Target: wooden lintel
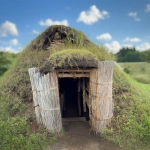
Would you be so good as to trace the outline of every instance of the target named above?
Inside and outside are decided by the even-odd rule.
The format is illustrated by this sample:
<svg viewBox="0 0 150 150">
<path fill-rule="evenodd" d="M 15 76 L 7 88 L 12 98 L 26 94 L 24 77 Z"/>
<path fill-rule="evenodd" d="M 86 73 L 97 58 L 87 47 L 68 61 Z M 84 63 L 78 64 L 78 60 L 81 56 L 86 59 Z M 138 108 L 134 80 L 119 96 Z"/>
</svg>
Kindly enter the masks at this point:
<svg viewBox="0 0 150 150">
<path fill-rule="evenodd" d="M 89 75 L 87 74 L 67 74 L 63 73 L 65 74 L 58 74 L 58 77 L 61 78 L 78 78 L 85 77 L 89 77 Z"/>
<path fill-rule="evenodd" d="M 63 72 L 82 72 L 80 73 L 86 72 L 90 72 L 92 70 L 86 69 L 61 69 L 57 70 L 58 73 Z"/>
</svg>

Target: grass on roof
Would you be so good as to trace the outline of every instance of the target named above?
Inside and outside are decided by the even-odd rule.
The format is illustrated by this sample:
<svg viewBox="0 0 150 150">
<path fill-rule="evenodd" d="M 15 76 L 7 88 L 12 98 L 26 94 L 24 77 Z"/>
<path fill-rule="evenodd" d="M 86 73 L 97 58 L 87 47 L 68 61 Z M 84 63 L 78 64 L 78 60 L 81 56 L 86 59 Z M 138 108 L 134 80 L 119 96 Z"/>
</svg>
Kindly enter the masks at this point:
<svg viewBox="0 0 150 150">
<path fill-rule="evenodd" d="M 84 57 L 86 55 L 87 56 L 92 55 L 90 56 L 96 57 L 93 53 L 86 49 L 73 49 L 69 48 L 71 49 L 67 49 L 56 52 L 49 57 L 57 57 L 58 56 L 59 57 L 61 55 L 67 55 L 78 54 L 76 55 L 80 56 Z"/>
<path fill-rule="evenodd" d="M 96 55 L 95 55 L 91 52 L 85 49 L 65 49 L 67 50 L 63 50 L 56 52 L 49 57 L 51 58 L 58 59 L 69 58 L 74 57 L 79 59 L 84 58 L 87 60 L 93 58 L 97 60 L 98 60 Z"/>
<path fill-rule="evenodd" d="M 66 49 L 64 50 L 58 51 L 52 54 L 49 58 L 49 60 L 53 62 L 53 64 L 55 64 L 60 67 L 63 67 L 61 66 L 65 65 L 65 64 L 67 61 L 70 66 L 76 65 L 75 64 L 74 58 L 75 59 L 76 59 L 80 61 L 96 61 L 94 62 L 98 61 L 97 55 L 96 57 L 92 52 L 91 52 L 86 49 Z"/>
</svg>

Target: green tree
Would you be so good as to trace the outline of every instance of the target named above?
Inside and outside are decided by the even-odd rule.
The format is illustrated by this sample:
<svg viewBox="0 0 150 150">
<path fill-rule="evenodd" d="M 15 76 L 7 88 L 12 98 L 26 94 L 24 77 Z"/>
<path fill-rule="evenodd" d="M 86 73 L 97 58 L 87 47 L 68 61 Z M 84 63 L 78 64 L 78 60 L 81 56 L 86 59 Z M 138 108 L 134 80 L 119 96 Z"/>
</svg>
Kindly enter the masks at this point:
<svg viewBox="0 0 150 150">
<path fill-rule="evenodd" d="M 7 58 L 4 52 L 0 52 L 0 75 L 1 75 L 5 72 L 7 71 L 8 67 L 7 66 L 10 62 Z"/>
<path fill-rule="evenodd" d="M 137 62 L 141 61 L 140 52 L 136 51 L 136 49 L 134 48 L 129 48 L 125 47 L 123 48 L 116 54 L 117 58 L 117 61 L 120 62 Z"/>
<path fill-rule="evenodd" d="M 141 52 L 141 59 L 144 61 L 146 61 L 150 63 L 150 50 L 146 50 L 148 51 Z"/>
</svg>

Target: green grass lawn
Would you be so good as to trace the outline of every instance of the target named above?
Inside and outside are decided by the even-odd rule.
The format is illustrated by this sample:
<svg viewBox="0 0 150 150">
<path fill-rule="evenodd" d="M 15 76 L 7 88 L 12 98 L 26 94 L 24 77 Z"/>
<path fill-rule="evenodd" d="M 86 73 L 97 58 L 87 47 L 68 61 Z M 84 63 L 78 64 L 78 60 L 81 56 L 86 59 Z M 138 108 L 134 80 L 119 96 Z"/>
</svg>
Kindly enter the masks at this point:
<svg viewBox="0 0 150 150">
<path fill-rule="evenodd" d="M 128 63 L 119 63 L 120 66 L 124 69 L 128 70 L 131 77 L 139 82 L 146 84 L 150 84 L 150 63 L 144 62 L 136 62 L 130 63 L 126 62 Z"/>
</svg>

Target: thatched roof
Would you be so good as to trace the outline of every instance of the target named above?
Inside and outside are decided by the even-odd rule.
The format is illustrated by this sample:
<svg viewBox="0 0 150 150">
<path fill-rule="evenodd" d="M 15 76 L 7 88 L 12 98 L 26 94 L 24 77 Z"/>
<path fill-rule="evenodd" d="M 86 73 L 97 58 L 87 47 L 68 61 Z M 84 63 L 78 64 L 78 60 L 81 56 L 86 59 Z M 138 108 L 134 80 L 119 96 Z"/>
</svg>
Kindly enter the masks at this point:
<svg viewBox="0 0 150 150">
<path fill-rule="evenodd" d="M 55 26 L 51 26 L 48 28 L 34 40 L 32 41 L 31 46 L 30 44 L 32 50 L 37 50 L 37 51 L 41 50 L 45 50 L 52 45 L 53 45 L 54 40 L 55 41 L 59 41 L 61 44 L 61 42 L 63 43 L 67 41 L 65 40 L 68 40 L 74 44 L 78 45 L 82 43 L 84 45 L 88 45 L 86 44 L 90 42 L 85 35 L 81 32 L 74 29 L 70 27 L 68 27 L 61 25 L 53 25 Z"/>
<path fill-rule="evenodd" d="M 37 51 L 50 50 L 50 58 L 46 59 L 40 70 L 42 74 L 43 73 L 46 73 L 50 71 L 55 67 L 56 69 L 61 68 L 66 68 L 64 69 L 71 68 L 93 68 L 97 67 L 97 60 L 98 62 L 97 56 L 93 54 L 90 50 L 88 50 L 90 42 L 86 36 L 81 32 L 74 29 L 73 28 L 60 25 L 56 25 L 48 28 L 40 35 L 34 40 L 32 42 L 30 45 L 30 50 Z M 67 45 L 69 48 L 72 47 L 72 49 L 67 49 Z M 62 48 L 64 45 L 64 49 Z M 84 46 L 84 50 L 83 52 L 83 48 Z"/>
<path fill-rule="evenodd" d="M 97 46 L 90 41 L 85 35 L 85 34 L 70 27 L 68 27 L 60 25 L 54 25 L 56 26 L 51 26 L 48 28 L 42 33 L 34 40 L 33 40 L 29 46 L 30 51 L 36 51 L 34 52 L 45 51 L 49 51 L 49 55 L 47 59 L 46 58 L 40 67 L 40 71 L 41 73 L 45 73 L 50 72 L 55 66 L 55 69 L 61 68 L 62 69 L 77 68 L 75 69 L 86 68 L 96 68 L 98 60 L 108 60 L 110 59 L 107 51 L 102 47 Z"/>
<path fill-rule="evenodd" d="M 89 51 L 88 50 L 78 49 L 66 49 L 68 50 L 63 50 L 56 52 L 50 56 L 44 64 L 40 71 L 42 74 L 45 73 L 52 71 L 55 66 L 55 69 L 70 69 L 70 68 L 74 69 L 74 68 L 78 69 L 93 68 L 97 68 L 98 62 L 98 60 L 96 56 Z"/>
</svg>

